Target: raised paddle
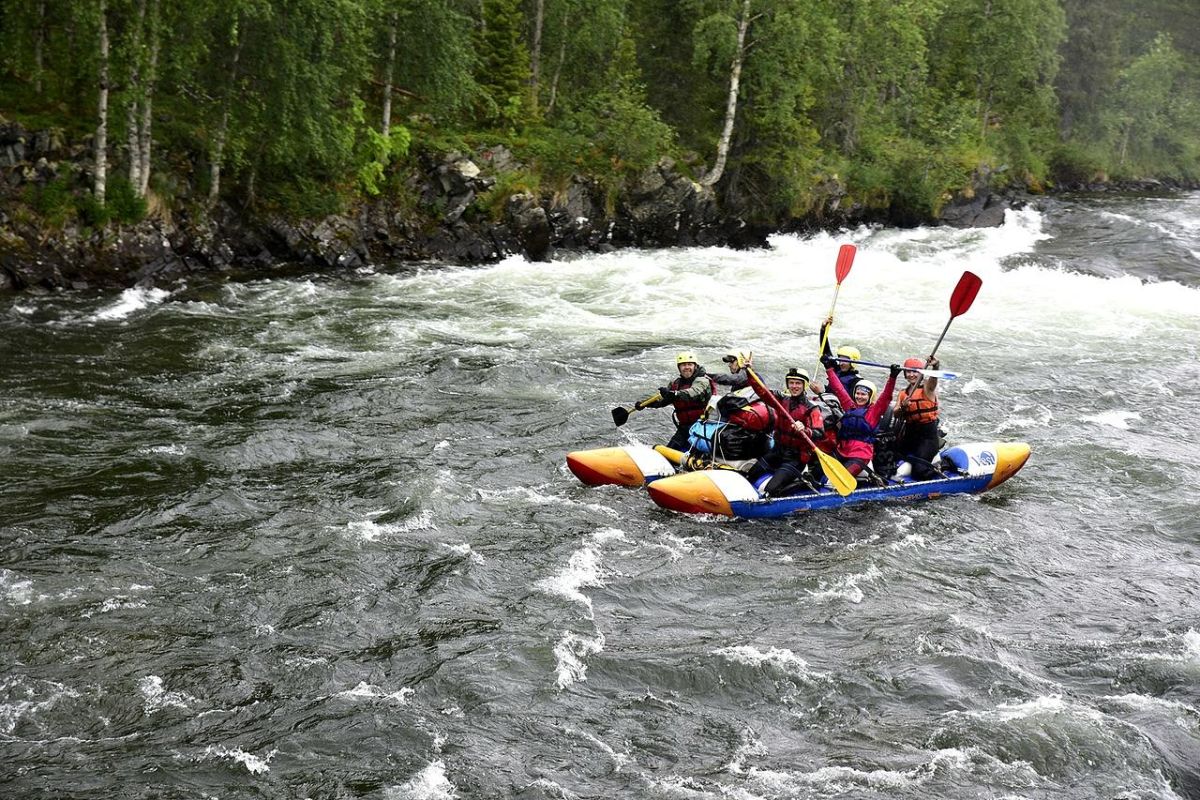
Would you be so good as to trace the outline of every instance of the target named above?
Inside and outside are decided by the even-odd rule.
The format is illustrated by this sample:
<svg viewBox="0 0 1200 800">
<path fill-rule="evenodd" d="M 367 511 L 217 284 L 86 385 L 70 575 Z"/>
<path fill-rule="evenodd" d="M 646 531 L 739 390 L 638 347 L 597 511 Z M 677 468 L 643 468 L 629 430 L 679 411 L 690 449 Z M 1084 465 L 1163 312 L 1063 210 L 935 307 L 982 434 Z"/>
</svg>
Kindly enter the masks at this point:
<svg viewBox="0 0 1200 800">
<path fill-rule="evenodd" d="M 970 308 L 975 299 L 982 284 L 981 278 L 969 271 L 964 271 L 953 292 L 949 303 L 950 317 L 929 356 L 931 360 L 936 353 L 954 319 L 963 314 Z M 917 384 L 918 388 L 923 386 L 926 376 L 922 375 Z"/>
<path fill-rule="evenodd" d="M 819 449 L 808 435 L 803 431 L 797 432 L 816 455 L 819 463 L 831 486 L 842 496 L 850 494 L 857 486 L 857 481 L 837 459 Z M 791 423 L 795 422 L 791 415 L 776 396 L 769 390 L 753 370 L 747 365 L 746 369 L 751 385 L 759 396 L 772 406 L 775 412 Z"/>
<path fill-rule="evenodd" d="M 835 276 L 836 280 L 835 291 L 827 319 L 832 323 L 835 308 L 841 284 L 850 272 L 856 252 L 856 246 L 851 244 L 844 244 L 840 247 L 835 267 Z M 828 325 L 824 328 L 819 350 L 819 355 L 824 353 L 828 337 L 828 328 L 832 325 Z"/>
<path fill-rule="evenodd" d="M 632 408 L 618 407 L 613 408 L 611 412 L 614 423 L 618 427 L 623 426 L 628 420 L 630 414 L 635 411 L 641 410 L 651 403 L 655 402 L 661 399 L 661 395 L 657 393 L 653 395 L 637 403 L 636 402 Z"/>
<path fill-rule="evenodd" d="M 977 295 L 982 283 L 981 279 L 970 271 L 964 271 L 952 294 L 949 305 L 951 315 L 929 356 L 935 355 L 951 324 L 956 317 L 965 313 L 971 306 Z"/>
</svg>

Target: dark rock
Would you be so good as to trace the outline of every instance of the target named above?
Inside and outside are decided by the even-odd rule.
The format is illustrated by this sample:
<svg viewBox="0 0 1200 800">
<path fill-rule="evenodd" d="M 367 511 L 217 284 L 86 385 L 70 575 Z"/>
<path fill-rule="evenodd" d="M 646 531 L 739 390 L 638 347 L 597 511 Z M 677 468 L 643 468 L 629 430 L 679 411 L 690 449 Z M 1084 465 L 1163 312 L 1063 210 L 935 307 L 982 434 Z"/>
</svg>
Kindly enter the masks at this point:
<svg viewBox="0 0 1200 800">
<path fill-rule="evenodd" d="M 546 212 L 531 194 L 524 193 L 511 196 L 506 203 L 505 218 L 526 258 L 532 261 L 548 261 L 551 251 L 551 229 Z"/>
</svg>

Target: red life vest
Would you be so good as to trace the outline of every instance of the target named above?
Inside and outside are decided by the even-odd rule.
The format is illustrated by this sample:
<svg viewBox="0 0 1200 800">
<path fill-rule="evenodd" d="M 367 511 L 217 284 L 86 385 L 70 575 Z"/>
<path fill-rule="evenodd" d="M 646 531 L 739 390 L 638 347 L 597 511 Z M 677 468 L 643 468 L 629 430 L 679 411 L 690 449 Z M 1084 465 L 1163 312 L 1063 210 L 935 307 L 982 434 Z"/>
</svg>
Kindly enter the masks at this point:
<svg viewBox="0 0 1200 800">
<path fill-rule="evenodd" d="M 807 428 L 809 437 L 813 438 L 812 430 L 816 430 L 818 439 L 823 433 L 824 423 L 820 409 L 803 396 L 789 396 L 783 399 L 785 407 L 795 421 L 799 422 Z M 776 441 L 778 447 L 794 449 L 803 452 L 809 451 L 809 445 L 799 434 L 794 431 L 790 423 L 781 417 L 778 421 Z"/>
<path fill-rule="evenodd" d="M 673 400 L 674 412 L 679 426 L 689 426 L 700 418 L 707 406 L 708 397 L 699 398 L 684 397 Z M 686 381 L 681 377 L 676 378 L 667 386 L 673 391 L 683 391 L 689 388 L 698 380 L 703 380 L 708 382 L 710 397 L 715 391 L 715 385 L 711 377 L 706 374 L 698 374 Z"/>
</svg>

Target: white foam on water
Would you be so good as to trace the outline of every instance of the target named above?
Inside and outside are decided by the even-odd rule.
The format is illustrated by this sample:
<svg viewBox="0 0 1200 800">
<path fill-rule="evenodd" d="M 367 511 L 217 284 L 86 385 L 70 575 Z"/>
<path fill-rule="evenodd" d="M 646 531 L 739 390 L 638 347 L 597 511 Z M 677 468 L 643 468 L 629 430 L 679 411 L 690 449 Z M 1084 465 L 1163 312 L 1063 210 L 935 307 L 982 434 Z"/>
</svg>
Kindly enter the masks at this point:
<svg viewBox="0 0 1200 800">
<path fill-rule="evenodd" d="M 585 731 L 568 727 L 564 730 L 566 734 L 579 737 L 595 745 L 612 759 L 613 763 L 613 771 L 618 772 L 625 766 L 633 762 L 633 759 L 626 753 L 618 752 L 609 745 L 597 737 Z"/>
<path fill-rule="evenodd" d="M 969 772 L 973 766 L 970 752 L 955 748 L 948 748 L 932 752 L 929 762 L 904 770 L 889 770 L 883 769 L 863 770 L 847 766 L 825 766 L 809 772 L 778 771 L 752 768 L 746 773 L 749 781 L 778 796 L 795 796 L 798 792 L 807 795 L 810 788 L 839 793 L 856 793 L 868 790 L 883 792 L 899 791 L 921 786 L 937 774 L 946 771 Z"/>
<path fill-rule="evenodd" d="M 150 716 L 164 709 L 171 708 L 190 708 L 191 704 L 197 702 L 196 698 L 183 692 L 171 691 L 164 688 L 164 682 L 161 677 L 154 675 L 148 675 L 139 680 L 138 688 L 144 698 L 143 709 L 145 716 Z"/>
<path fill-rule="evenodd" d="M 788 649 L 773 646 L 764 651 L 750 645 L 741 645 L 721 648 L 712 651 L 712 655 L 717 655 L 733 663 L 757 668 L 770 666 L 799 677 L 812 677 L 816 675 L 809 670 L 808 662 Z"/>
<path fill-rule="evenodd" d="M 998 432 L 1004 432 L 1010 430 L 1024 430 L 1034 428 L 1048 428 L 1053 420 L 1053 413 L 1047 406 L 1017 406 L 1014 410 L 1014 414 L 1001 421 L 998 427 Z"/>
<path fill-rule="evenodd" d="M 554 576 L 537 581 L 534 588 L 547 594 L 561 597 L 584 607 L 587 619 L 594 619 L 594 611 L 591 598 L 580 590 L 585 587 L 604 585 L 604 579 L 610 573 L 602 566 L 600 545 L 606 542 L 617 541 L 628 541 L 622 531 L 612 528 L 604 528 L 596 531 L 586 537 L 583 545 L 570 556 L 567 566 Z"/>
<path fill-rule="evenodd" d="M 353 521 L 347 524 L 347 531 L 356 538 L 366 542 L 375 542 L 382 538 L 425 530 L 432 529 L 434 525 L 432 509 L 424 509 L 417 514 L 400 522 L 379 524 L 370 519 Z"/>
<path fill-rule="evenodd" d="M 0 568 L 0 596 L 8 603 L 12 605 L 27 605 L 33 602 L 33 587 L 32 580 L 22 579 L 20 575 L 8 569 Z"/>
<path fill-rule="evenodd" d="M 984 392 L 991 391 L 991 385 L 986 381 L 979 378 L 972 378 L 963 384 L 959 390 L 964 394 L 973 394 L 977 392 Z"/>
<path fill-rule="evenodd" d="M 1141 420 L 1141 416 L 1138 412 L 1121 410 L 1114 410 L 1081 417 L 1083 421 L 1124 430 L 1130 430 L 1130 420 Z"/>
<path fill-rule="evenodd" d="M 0 734 L 11 735 L 22 718 L 32 717 L 39 713 L 53 708 L 63 698 L 78 698 L 80 693 L 63 684 L 41 679 L 31 679 L 22 675 L 12 675 L 0 680 L 0 721 Z"/>
<path fill-rule="evenodd" d="M 445 543 L 441 545 L 457 555 L 464 557 L 475 564 L 481 564 L 485 563 L 484 557 L 475 551 L 473 549 L 469 543 L 453 544 Z"/>
<path fill-rule="evenodd" d="M 871 582 L 881 578 L 883 573 L 873 563 L 864 573 L 847 575 L 840 578 L 830 584 L 821 580 L 819 590 L 807 590 L 807 594 L 813 601 L 824 602 L 842 600 L 857 604 L 863 600 L 865 595 L 859 584 L 863 582 Z"/>
<path fill-rule="evenodd" d="M 18 303 L 14 303 L 10 308 L 11 312 L 18 315 L 27 316 L 32 315 L 36 309 L 32 306 L 28 306 Z"/>
<path fill-rule="evenodd" d="M 1123 695 L 1107 696 L 1103 697 L 1103 701 L 1123 704 L 1135 708 L 1156 710 L 1160 709 L 1178 712 L 1195 717 L 1200 717 L 1200 710 L 1185 702 L 1135 693 L 1128 693 Z"/>
<path fill-rule="evenodd" d="M 104 600 L 99 606 L 80 613 L 81 618 L 90 619 L 97 613 L 105 614 L 124 609 L 139 609 L 147 607 L 146 601 L 138 599 L 130 599 L 128 595 L 121 594 Z"/>
<path fill-rule="evenodd" d="M 415 690 L 406 686 L 394 692 L 389 692 L 377 686 L 362 681 L 353 688 L 335 693 L 334 697 L 352 700 L 370 700 L 381 699 L 401 705 L 407 705 L 410 698 L 415 695 Z"/>
<path fill-rule="evenodd" d="M 729 762 L 722 767 L 723 771 L 737 775 L 745 774 L 745 760 L 751 757 L 767 754 L 766 748 L 751 729 L 743 729 L 739 734 L 740 743 L 733 753 Z"/>
<path fill-rule="evenodd" d="M 188 449 L 186 445 L 180 444 L 172 444 L 170 445 L 162 445 L 139 448 L 137 452 L 144 455 L 161 455 L 180 456 L 186 454 Z"/>
<path fill-rule="evenodd" d="M 604 650 L 605 638 L 599 630 L 594 637 L 584 636 L 568 631 L 563 636 L 553 650 L 556 660 L 556 687 L 562 691 L 577 682 L 582 682 L 586 680 L 587 666 L 584 659 Z"/>
<path fill-rule="evenodd" d="M 277 753 L 277 749 L 271 751 L 264 756 L 258 756 L 238 748 L 231 748 L 221 745 L 207 746 L 202 757 L 217 759 L 227 759 L 239 764 L 252 774 L 257 775 L 267 774 L 270 770 L 269 763 Z"/>
<path fill-rule="evenodd" d="M 110 321 L 123 320 L 140 310 L 160 303 L 168 297 L 170 293 L 164 290 L 156 288 L 131 288 L 123 291 L 116 302 L 100 310 L 88 317 L 88 321 Z"/>
<path fill-rule="evenodd" d="M 385 788 L 384 793 L 385 800 L 450 800 L 458 797 L 457 789 L 447 778 L 444 761 L 436 760 L 428 765 L 401 786 Z"/>
<path fill-rule="evenodd" d="M 1002 703 L 990 710 L 961 712 L 957 711 L 947 712 L 946 716 L 954 716 L 960 714 L 981 719 L 988 719 L 1004 722 L 1043 717 L 1070 716 L 1080 717 L 1095 721 L 1103 718 L 1103 714 L 1097 710 L 1069 702 L 1059 694 L 1042 695 L 1026 701 L 1010 703 Z"/>
<path fill-rule="evenodd" d="M 894 552 L 898 552 L 905 549 L 913 550 L 926 548 L 928 544 L 924 535 L 920 534 L 908 534 L 902 540 L 890 543 L 887 547 Z"/>
<path fill-rule="evenodd" d="M 1200 662 L 1200 634 L 1194 629 L 1189 629 L 1182 637 L 1186 650 L 1187 655 L 1194 661 Z"/>
</svg>

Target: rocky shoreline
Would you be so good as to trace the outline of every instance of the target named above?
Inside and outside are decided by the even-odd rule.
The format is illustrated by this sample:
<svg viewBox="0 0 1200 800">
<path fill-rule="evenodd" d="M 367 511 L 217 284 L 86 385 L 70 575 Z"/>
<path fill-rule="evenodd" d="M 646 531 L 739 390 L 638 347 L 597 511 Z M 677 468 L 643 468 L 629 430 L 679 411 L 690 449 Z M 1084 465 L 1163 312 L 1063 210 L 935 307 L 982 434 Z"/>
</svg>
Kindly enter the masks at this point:
<svg viewBox="0 0 1200 800">
<path fill-rule="evenodd" d="M 491 217 L 480 198 L 495 187 L 497 176 L 520 166 L 503 147 L 468 155 L 453 154 L 414 170 L 407 181 L 420 201 L 417 210 L 373 200 L 350 213 L 309 220 L 249 216 L 224 202 L 205 214 L 153 213 L 137 223 L 90 228 L 73 219 L 57 227 L 47 226 L 23 201 L 30 192 L 66 175 L 81 184 L 89 172 L 86 146 L 66 148 L 52 131 L 26 131 L 14 123 L 0 124 L 0 292 L 37 290 L 171 286 L 199 273 L 260 272 L 283 263 L 333 270 L 407 262 L 483 264 L 517 253 L 531 260 L 550 260 L 559 252 L 604 252 L 623 247 L 726 246 L 738 248 L 767 247 L 767 236 L 774 231 L 828 230 L 865 223 L 912 225 L 922 220 L 896 220 L 847 203 L 845 191 L 836 181 L 820 187 L 822 201 L 816 215 L 775 226 L 754 223 L 723 211 L 714 191 L 691 180 L 668 159 L 645 171 L 613 200 L 602 185 L 579 175 L 563 190 L 538 197 L 521 192 L 506 197 L 498 220 Z M 947 203 L 938 222 L 961 228 L 1002 225 L 1005 210 L 1029 202 L 1026 195 L 992 191 L 988 175 L 980 174 L 973 185 Z M 1155 181 L 1120 187 L 1122 191 L 1180 188 Z M 1111 186 L 1063 187 L 1078 191 L 1101 191 Z"/>
</svg>

